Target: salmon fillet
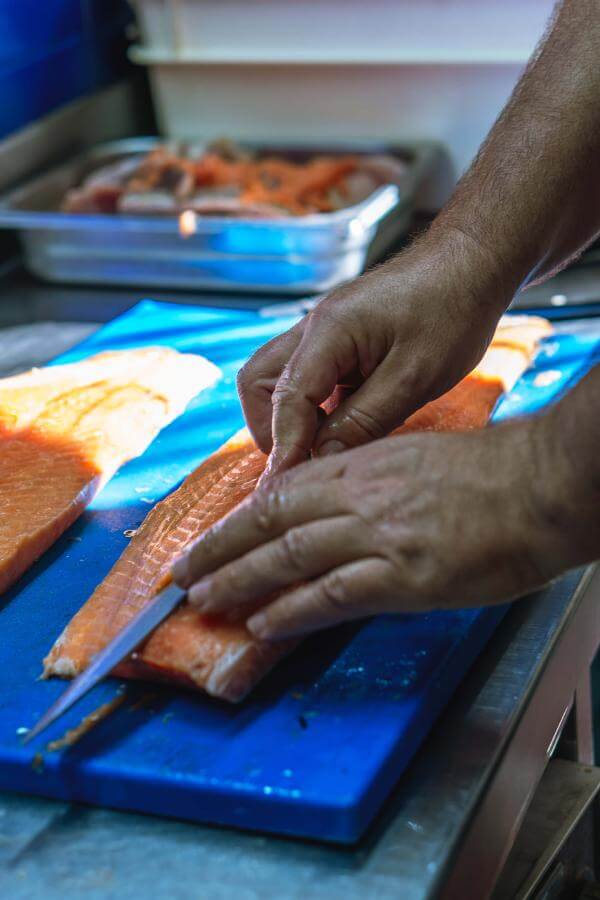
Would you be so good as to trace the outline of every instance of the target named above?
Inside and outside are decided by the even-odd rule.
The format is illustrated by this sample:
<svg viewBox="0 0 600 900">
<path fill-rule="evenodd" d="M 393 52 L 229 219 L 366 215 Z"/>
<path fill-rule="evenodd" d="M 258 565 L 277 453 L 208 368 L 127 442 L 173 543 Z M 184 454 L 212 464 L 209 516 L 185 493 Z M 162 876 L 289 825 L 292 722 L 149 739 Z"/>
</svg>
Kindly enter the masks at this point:
<svg viewBox="0 0 600 900">
<path fill-rule="evenodd" d="M 238 434 L 200 466 L 177 489 L 151 511 L 119 560 L 82 609 L 76 614 L 46 658 L 44 674 L 72 677 L 80 673 L 92 659 L 169 580 L 170 566 L 188 545 L 254 491 L 267 459 L 255 446 L 247 432 Z M 239 701 L 297 641 L 266 643 L 254 639 L 243 623 L 200 615 L 184 603 L 153 633 L 141 649 L 115 671 L 117 675 L 168 681 L 203 690 L 220 699 Z M 430 403 L 410 417 L 397 432 L 432 431 L 461 431 L 485 426 L 501 393 L 510 388 L 528 365 L 539 339 L 551 331 L 545 320 L 526 318 L 523 322 L 500 325 L 491 347 L 477 369 L 444 396 Z"/>
<path fill-rule="evenodd" d="M 81 362 L 35 370 L 0 381 L 0 593 L 6 590 L 76 519 L 106 481 L 126 461 L 142 453 L 161 429 L 181 413 L 193 396 L 217 379 L 219 370 L 203 358 L 160 347 L 98 354 Z"/>
</svg>

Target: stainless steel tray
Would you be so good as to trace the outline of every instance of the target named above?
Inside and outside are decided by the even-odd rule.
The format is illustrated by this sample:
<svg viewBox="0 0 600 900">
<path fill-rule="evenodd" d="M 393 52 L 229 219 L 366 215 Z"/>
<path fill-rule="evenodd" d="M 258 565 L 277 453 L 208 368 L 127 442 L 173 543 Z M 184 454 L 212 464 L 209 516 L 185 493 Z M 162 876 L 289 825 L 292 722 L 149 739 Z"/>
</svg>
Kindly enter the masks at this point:
<svg viewBox="0 0 600 900">
<path fill-rule="evenodd" d="M 163 141 L 157 138 L 138 138 L 102 144 L 71 161 L 40 176 L 0 199 L 0 227 L 16 229 L 21 237 L 27 266 L 33 273 L 49 281 L 218 290 L 259 293 L 302 294 L 325 291 L 360 274 L 366 264 L 377 259 L 404 233 L 412 216 L 415 194 L 441 153 L 437 144 L 424 142 L 391 147 L 364 143 L 329 145 L 269 145 L 268 150 L 285 155 L 328 153 L 393 153 L 408 163 L 402 184 L 382 186 L 362 203 L 332 213 L 268 220 L 246 220 L 238 218 L 198 217 L 196 233 L 182 239 L 176 217 L 70 214 L 58 211 L 63 195 L 97 167 L 126 156 L 144 154 Z"/>
</svg>

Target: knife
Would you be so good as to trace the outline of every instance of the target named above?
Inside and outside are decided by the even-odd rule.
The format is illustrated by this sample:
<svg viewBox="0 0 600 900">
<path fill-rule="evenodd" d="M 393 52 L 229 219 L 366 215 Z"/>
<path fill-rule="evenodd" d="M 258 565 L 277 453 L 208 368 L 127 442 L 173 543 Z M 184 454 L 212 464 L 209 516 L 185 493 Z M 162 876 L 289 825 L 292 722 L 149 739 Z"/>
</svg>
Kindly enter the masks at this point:
<svg viewBox="0 0 600 900">
<path fill-rule="evenodd" d="M 94 657 L 89 665 L 72 683 L 26 735 L 22 744 L 27 743 L 38 735 L 63 714 L 101 680 L 112 672 L 116 666 L 132 653 L 183 600 L 187 594 L 185 590 L 172 583 L 157 594 L 155 598 L 148 604 L 119 632 L 109 644 Z"/>
</svg>

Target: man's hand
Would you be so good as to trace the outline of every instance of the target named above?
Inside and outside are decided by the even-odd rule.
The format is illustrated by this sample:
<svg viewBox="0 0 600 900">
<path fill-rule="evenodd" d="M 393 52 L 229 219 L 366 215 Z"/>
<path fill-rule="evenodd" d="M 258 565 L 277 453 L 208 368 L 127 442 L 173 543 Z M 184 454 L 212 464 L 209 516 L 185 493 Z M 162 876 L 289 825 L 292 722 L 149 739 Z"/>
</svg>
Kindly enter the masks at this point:
<svg viewBox="0 0 600 900">
<path fill-rule="evenodd" d="M 578 493 L 572 489 L 569 464 L 552 435 L 551 416 L 466 434 L 393 436 L 326 459 L 310 461 L 274 479 L 204 535 L 176 568 L 176 578 L 189 589 L 189 602 L 203 613 L 251 614 L 247 625 L 258 638 L 271 640 L 302 634 L 346 620 L 384 612 L 412 612 L 501 602 L 532 590 L 566 568 L 581 561 L 584 545 Z M 295 584 L 296 588 L 255 613 L 257 602 Z"/>
<path fill-rule="evenodd" d="M 386 435 L 416 409 L 449 389 L 479 362 L 516 285 L 507 277 L 502 284 L 495 270 L 496 262 L 471 238 L 457 230 L 446 229 L 438 234 L 435 230 L 391 262 L 327 296 L 306 319 L 259 350 L 241 371 L 237 381 L 247 423 L 259 447 L 271 456 L 268 474 L 273 475 L 307 459 L 312 451 L 323 457 Z M 323 417 L 319 408 L 340 384 L 352 386 L 353 391 L 330 416 Z"/>
</svg>

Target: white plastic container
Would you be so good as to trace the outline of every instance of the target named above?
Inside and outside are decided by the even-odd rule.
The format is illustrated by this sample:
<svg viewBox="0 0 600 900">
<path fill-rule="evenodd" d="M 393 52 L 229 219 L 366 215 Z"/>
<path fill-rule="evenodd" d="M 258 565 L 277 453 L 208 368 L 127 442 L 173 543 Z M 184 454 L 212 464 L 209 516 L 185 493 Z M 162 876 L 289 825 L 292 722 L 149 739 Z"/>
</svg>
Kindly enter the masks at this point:
<svg viewBox="0 0 600 900">
<path fill-rule="evenodd" d="M 226 136 L 249 140 L 437 140 L 447 146 L 456 176 L 467 166 L 508 97 L 543 29 L 553 0 L 443 0 L 190 0 L 132 0 L 137 10 L 144 44 L 130 49 L 132 60 L 148 67 L 159 126 L 167 136 L 211 138 Z M 435 206 L 443 201 L 453 182 L 452 176 L 431 200 Z"/>
<path fill-rule="evenodd" d="M 435 207 L 447 196 L 456 175 L 468 164 L 507 98 L 519 74 L 519 66 L 414 66 L 408 67 L 322 66 L 225 66 L 163 62 L 149 65 L 149 72 L 160 131 L 169 137 L 211 139 L 225 136 L 250 141 L 297 140 L 350 141 L 365 139 L 388 141 L 431 139 L 439 141 L 447 147 L 454 170 L 428 205 Z"/>
<path fill-rule="evenodd" d="M 154 55 L 215 62 L 273 61 L 358 62 L 522 62 L 527 59 L 540 36 L 553 5 L 553 0 L 477 0 L 343 0 L 131 0 L 137 14 L 144 46 Z"/>
</svg>

